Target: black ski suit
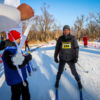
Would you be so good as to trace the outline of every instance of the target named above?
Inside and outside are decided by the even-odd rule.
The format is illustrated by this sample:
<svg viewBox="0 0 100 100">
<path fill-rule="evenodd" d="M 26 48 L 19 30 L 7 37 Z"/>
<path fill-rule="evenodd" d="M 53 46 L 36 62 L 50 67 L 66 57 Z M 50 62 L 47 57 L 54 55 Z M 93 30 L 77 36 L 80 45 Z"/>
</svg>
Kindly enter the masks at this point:
<svg viewBox="0 0 100 100">
<path fill-rule="evenodd" d="M 72 73 L 74 76 L 76 80 L 76 81 L 80 81 L 79 75 L 77 73 L 75 67 L 75 63 L 72 61 L 77 58 L 78 58 L 79 48 L 78 44 L 74 36 L 73 36 L 69 34 L 66 38 L 64 35 L 60 37 L 59 38 L 57 42 L 55 52 L 54 57 L 56 60 L 59 53 L 59 56 L 60 60 L 59 64 L 57 76 L 56 81 L 58 81 L 59 82 L 61 75 L 63 72 L 65 64 L 66 62 L 68 64 L 70 68 Z"/>
</svg>

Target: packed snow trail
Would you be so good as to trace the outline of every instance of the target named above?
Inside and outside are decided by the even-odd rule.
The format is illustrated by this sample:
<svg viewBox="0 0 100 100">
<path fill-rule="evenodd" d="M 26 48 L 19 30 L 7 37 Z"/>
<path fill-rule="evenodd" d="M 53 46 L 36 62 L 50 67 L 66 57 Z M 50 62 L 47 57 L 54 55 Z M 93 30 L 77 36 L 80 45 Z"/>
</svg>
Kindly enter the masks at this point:
<svg viewBox="0 0 100 100">
<path fill-rule="evenodd" d="M 56 43 L 54 41 L 54 45 L 50 44 L 48 44 L 43 47 L 38 49 L 32 53 L 32 62 L 34 66 L 34 67 L 38 69 L 37 71 L 33 73 L 33 76 L 28 76 L 27 81 L 28 79 L 29 84 L 29 88 L 31 97 L 31 100 L 55 100 L 55 89 L 54 85 L 55 85 L 56 76 L 58 68 L 58 64 L 54 62 L 54 55 L 55 45 Z M 87 100 L 86 96 L 87 98 L 88 96 L 89 100 L 100 100 L 100 78 L 99 80 L 100 74 L 100 49 L 90 47 L 88 48 L 84 48 L 82 44 L 79 43 L 80 49 L 79 55 L 79 59 L 78 63 L 86 70 L 90 72 L 85 74 L 81 67 L 77 64 L 76 65 L 77 72 L 78 72 L 81 78 L 82 83 L 84 87 L 83 92 L 83 100 Z M 61 77 L 61 78 L 58 91 L 58 96 L 59 100 L 80 100 L 80 96 L 78 87 L 77 83 L 72 75 L 70 70 L 67 64 L 65 66 L 67 70 L 64 71 Z M 6 84 L 4 76 L 3 64 L 0 64 L 0 100 L 10 100 L 11 92 L 10 87 Z"/>
</svg>

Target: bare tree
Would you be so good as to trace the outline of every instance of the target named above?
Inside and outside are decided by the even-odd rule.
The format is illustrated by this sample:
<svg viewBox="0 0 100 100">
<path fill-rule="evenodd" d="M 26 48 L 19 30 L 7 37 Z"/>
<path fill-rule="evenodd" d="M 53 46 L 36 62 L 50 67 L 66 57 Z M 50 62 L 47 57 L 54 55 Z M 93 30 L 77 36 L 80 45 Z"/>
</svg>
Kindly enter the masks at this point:
<svg viewBox="0 0 100 100">
<path fill-rule="evenodd" d="M 24 32 L 29 21 L 29 20 L 22 22 L 22 33 L 24 33 Z"/>
<path fill-rule="evenodd" d="M 99 31 L 99 42 L 100 40 L 100 12 L 96 13 L 92 13 L 94 14 L 90 13 L 90 17 L 93 18 L 94 18 L 98 25 L 96 25 Z"/>
<path fill-rule="evenodd" d="M 34 16 L 34 21 L 32 25 L 31 29 L 28 36 L 28 39 L 31 40 L 37 41 L 37 40 L 41 41 L 45 41 L 46 42 L 50 40 L 51 39 L 55 39 L 56 36 L 58 38 L 61 33 L 62 33 L 60 29 L 61 27 L 61 25 L 59 24 L 54 23 L 55 19 L 54 20 L 53 15 L 51 15 L 48 11 L 48 10 L 50 6 L 45 3 L 44 3 L 41 8 L 42 13 L 43 14 L 35 17 Z M 23 22 L 23 33 L 25 29 L 28 22 Z"/>
<path fill-rule="evenodd" d="M 77 30 L 78 28 L 77 38 L 81 38 L 80 37 L 82 31 L 83 23 L 88 20 L 87 18 L 85 19 L 84 15 L 81 15 L 80 19 L 78 16 L 77 19 L 78 20 L 76 20 L 74 25 Z"/>
<path fill-rule="evenodd" d="M 37 41 L 38 39 L 37 38 L 38 30 L 37 32 L 37 27 L 38 25 L 37 24 L 38 16 L 35 16 L 33 20 L 33 23 L 28 35 L 28 40 L 31 41 L 32 40 Z M 27 23 L 29 22 L 28 20 Z M 27 25 L 25 27 L 28 25 L 24 24 Z"/>
<path fill-rule="evenodd" d="M 79 29 L 75 28 L 75 26 L 71 28 L 71 34 L 76 37 L 78 36 L 76 36 L 78 32 L 78 30 Z"/>
<path fill-rule="evenodd" d="M 44 31 L 44 27 L 43 16 L 38 16 L 38 28 L 41 33 L 41 41 L 44 41 L 45 40 L 44 33 L 45 35 Z"/>
<path fill-rule="evenodd" d="M 60 34 L 61 33 L 62 33 L 60 29 L 61 27 L 60 23 L 57 25 L 55 22 L 52 27 L 54 35 L 53 33 L 53 39 L 58 38 Z"/>
<path fill-rule="evenodd" d="M 44 34 L 45 40 L 46 41 L 48 41 L 49 37 L 50 39 L 48 31 L 50 30 L 54 21 L 53 15 L 49 14 L 47 10 L 48 8 L 49 10 L 50 5 L 46 5 L 46 4 L 45 2 L 41 8 L 41 10 L 43 14 L 43 16 L 41 16 L 41 21 L 42 19 L 41 23 L 42 27 L 42 33 Z"/>
</svg>

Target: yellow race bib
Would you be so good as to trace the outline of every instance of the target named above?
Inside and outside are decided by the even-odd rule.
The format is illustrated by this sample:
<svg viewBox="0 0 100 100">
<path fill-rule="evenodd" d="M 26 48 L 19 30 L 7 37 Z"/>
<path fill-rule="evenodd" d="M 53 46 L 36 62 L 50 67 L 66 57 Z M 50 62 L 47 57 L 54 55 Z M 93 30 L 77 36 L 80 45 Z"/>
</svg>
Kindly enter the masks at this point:
<svg viewBox="0 0 100 100">
<path fill-rule="evenodd" d="M 71 42 L 62 42 L 62 48 L 65 49 L 70 49 L 71 47 Z"/>
</svg>

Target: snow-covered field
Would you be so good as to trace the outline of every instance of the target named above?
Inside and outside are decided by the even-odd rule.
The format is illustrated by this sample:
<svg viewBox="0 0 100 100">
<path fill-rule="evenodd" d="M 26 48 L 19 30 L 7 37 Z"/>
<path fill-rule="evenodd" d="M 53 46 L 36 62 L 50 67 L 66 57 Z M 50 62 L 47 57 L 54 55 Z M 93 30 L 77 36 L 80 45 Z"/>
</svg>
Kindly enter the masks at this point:
<svg viewBox="0 0 100 100">
<path fill-rule="evenodd" d="M 54 45 L 52 44 L 48 44 L 38 49 L 32 53 L 32 62 L 34 66 L 34 67 L 38 69 L 35 73 L 34 71 L 33 74 L 31 77 L 29 75 L 27 79 L 29 83 L 29 87 L 31 96 L 31 100 L 55 100 L 55 88 L 54 88 L 56 77 L 57 72 L 58 68 L 58 64 L 54 62 L 54 56 L 55 44 L 56 44 L 54 41 Z M 100 49 L 91 47 L 85 48 L 84 49 L 83 44 L 79 43 L 80 49 L 79 55 L 79 59 L 78 63 L 87 71 L 89 71 L 89 73 L 85 73 L 81 67 L 77 64 L 76 63 L 76 67 L 77 71 L 81 78 L 82 83 L 84 87 L 83 92 L 83 100 L 88 100 L 87 98 L 88 96 L 89 100 L 100 100 Z M 58 96 L 59 100 L 80 100 L 79 96 L 79 92 L 77 83 L 72 75 L 70 70 L 67 64 L 65 66 L 67 70 L 64 70 L 64 71 L 61 77 L 60 84 L 58 92 Z M 4 70 L 3 64 L 0 64 L 0 100 L 10 100 L 11 96 L 11 92 L 10 88 L 6 83 L 5 81 Z"/>
</svg>

